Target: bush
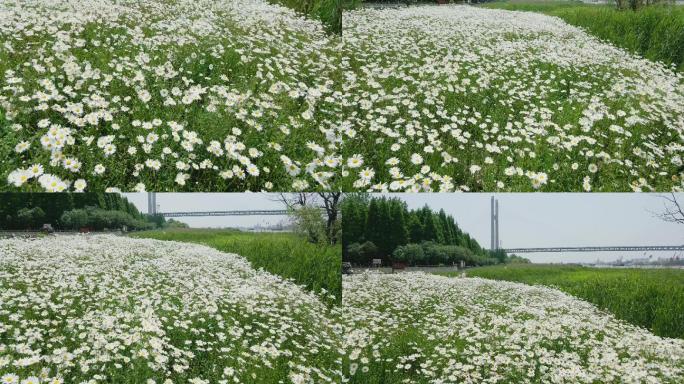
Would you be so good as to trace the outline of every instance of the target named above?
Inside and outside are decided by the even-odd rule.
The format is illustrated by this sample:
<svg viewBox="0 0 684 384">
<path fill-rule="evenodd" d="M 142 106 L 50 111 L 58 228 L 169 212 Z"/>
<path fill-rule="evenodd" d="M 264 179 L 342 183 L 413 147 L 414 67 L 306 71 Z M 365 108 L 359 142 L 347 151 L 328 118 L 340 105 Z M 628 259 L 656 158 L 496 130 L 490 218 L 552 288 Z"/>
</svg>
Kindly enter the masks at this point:
<svg viewBox="0 0 684 384">
<path fill-rule="evenodd" d="M 392 260 L 394 261 L 412 264 L 421 264 L 424 258 L 424 254 L 423 249 L 420 244 L 406 244 L 408 245 L 399 246 L 394 250 Z"/>
<path fill-rule="evenodd" d="M 87 212 L 83 209 L 77 209 L 73 210 L 64 212 L 60 219 L 61 226 L 67 229 L 76 229 L 86 227 L 88 226 L 88 216 Z"/>
<path fill-rule="evenodd" d="M 23 208 L 18 211 L 16 217 L 16 222 L 20 227 L 25 228 L 35 228 L 39 227 L 42 223 L 45 217 L 45 212 L 39 207 L 35 207 L 33 208 Z"/>
<path fill-rule="evenodd" d="M 90 228 L 94 230 L 115 229 L 122 229 L 124 226 L 133 230 L 137 230 L 152 229 L 156 227 L 154 223 L 146 222 L 135 218 L 130 214 L 120 211 L 105 210 L 92 207 L 88 207 L 84 209 L 77 209 L 64 212 L 59 221 L 62 228 L 66 229 L 77 230 L 84 227 Z"/>
<path fill-rule="evenodd" d="M 460 263 L 462 260 L 467 266 L 489 265 L 496 264 L 499 260 L 495 258 L 483 255 L 476 254 L 469 249 L 460 246 L 439 244 L 434 242 L 424 242 L 420 244 L 413 243 L 398 247 L 394 250 L 392 261 L 404 262 L 411 266 L 420 265 L 451 265 Z"/>
<path fill-rule="evenodd" d="M 165 228 L 174 229 L 183 228 L 189 228 L 189 225 L 186 223 L 172 219 L 169 219 L 169 220 L 165 222 L 163 226 Z"/>
<path fill-rule="evenodd" d="M 349 244 L 346 248 L 346 260 L 354 264 L 359 265 L 370 265 L 373 258 L 377 258 L 378 254 L 378 248 L 373 242 L 367 241 L 361 244 L 357 243 Z"/>
</svg>

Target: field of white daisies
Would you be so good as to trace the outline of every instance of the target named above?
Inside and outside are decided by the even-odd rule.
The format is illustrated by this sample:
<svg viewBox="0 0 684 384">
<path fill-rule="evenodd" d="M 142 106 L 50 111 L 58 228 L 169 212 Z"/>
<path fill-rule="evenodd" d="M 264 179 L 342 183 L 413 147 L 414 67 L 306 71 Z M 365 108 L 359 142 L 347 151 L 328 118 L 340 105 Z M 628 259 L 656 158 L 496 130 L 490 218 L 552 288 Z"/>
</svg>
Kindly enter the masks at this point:
<svg viewBox="0 0 684 384">
<path fill-rule="evenodd" d="M 339 383 L 341 358 L 339 338 L 330 310 L 317 296 L 290 282 L 261 270 L 255 270 L 240 256 L 220 252 L 208 247 L 185 243 L 99 235 L 95 236 L 64 236 L 30 240 L 0 240 L 0 384 L 117 383 L 156 384 L 187 383 L 197 384 L 222 383 Z"/>
<path fill-rule="evenodd" d="M 339 36 L 326 34 L 320 21 L 308 19 L 283 6 L 271 5 L 265 0 L 28 0 L 24 1 L 0 0 L 0 173 L 2 189 L 50 191 L 83 190 L 163 191 L 180 190 L 222 191 L 266 190 L 295 190 L 328 188 L 340 162 L 341 94 L 333 89 L 339 82 Z"/>
<path fill-rule="evenodd" d="M 363 189 L 402 191 L 501 191 L 620 191 L 681 190 L 683 186 L 684 75 L 658 63 L 643 59 L 603 42 L 557 18 L 534 13 L 491 10 L 465 6 L 422 6 L 393 9 L 360 9 L 344 13 L 342 66 L 345 77 L 344 92 L 349 108 L 343 124 L 354 136 L 344 136 L 345 155 L 363 155 L 364 170 L 351 172 L 344 180 L 343 189 Z"/>
<path fill-rule="evenodd" d="M 348 382 L 357 383 L 646 383 L 682 383 L 684 379 L 684 340 L 658 337 L 645 330 L 617 320 L 611 315 L 598 310 L 592 305 L 550 288 L 475 278 L 453 278 L 415 272 L 395 274 L 366 273 L 344 277 L 343 282 L 343 322 L 347 330 L 344 336 L 344 348 L 348 353 L 344 361 L 344 372 Z"/>
<path fill-rule="evenodd" d="M 30 239 L 0 239 L 0 384 L 120 383 L 169 384 L 286 383 L 467 383 L 504 382 L 527 383 L 681 383 L 684 378 L 684 340 L 663 338 L 623 322 L 585 302 L 550 288 L 475 278 L 451 278 L 420 273 L 381 274 L 363 273 L 344 277 L 342 306 L 328 306 L 319 296 L 277 276 L 255 269 L 242 257 L 194 244 L 104 235 L 67 235 Z"/>
<path fill-rule="evenodd" d="M 680 190 L 683 186 L 684 75 L 600 41 L 581 30 L 550 16 L 462 6 L 425 6 L 381 10 L 363 9 L 344 12 L 343 37 L 326 34 L 320 21 L 307 19 L 291 10 L 259 0 L 85 0 L 0 0 L 0 188 L 4 190 L 132 190 L 176 191 L 312 190 L 473 191 L 621 191 Z"/>
</svg>

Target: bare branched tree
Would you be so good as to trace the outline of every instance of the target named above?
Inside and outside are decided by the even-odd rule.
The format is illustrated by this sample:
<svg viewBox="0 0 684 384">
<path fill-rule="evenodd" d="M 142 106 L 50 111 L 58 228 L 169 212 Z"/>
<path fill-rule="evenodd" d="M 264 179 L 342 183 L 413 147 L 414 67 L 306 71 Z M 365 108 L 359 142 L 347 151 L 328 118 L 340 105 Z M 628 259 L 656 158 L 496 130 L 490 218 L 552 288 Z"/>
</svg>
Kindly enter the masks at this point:
<svg viewBox="0 0 684 384">
<path fill-rule="evenodd" d="M 317 194 L 315 193 L 301 192 L 299 193 L 281 193 L 274 195 L 273 201 L 277 201 L 283 203 L 288 210 L 292 210 L 303 207 L 316 204 L 316 200 Z"/>
<path fill-rule="evenodd" d="M 671 195 L 660 195 L 660 197 L 665 200 L 664 205 L 664 212 L 656 214 L 656 216 L 663 220 L 663 221 L 684 224 L 684 212 L 674 193 L 669 194 Z"/>
<path fill-rule="evenodd" d="M 325 210 L 327 217 L 326 228 L 326 232 L 331 243 L 332 244 L 336 244 L 338 239 L 338 218 L 340 211 L 340 204 L 342 196 L 342 192 L 321 192 L 317 194 L 323 201 L 323 207 Z"/>
</svg>

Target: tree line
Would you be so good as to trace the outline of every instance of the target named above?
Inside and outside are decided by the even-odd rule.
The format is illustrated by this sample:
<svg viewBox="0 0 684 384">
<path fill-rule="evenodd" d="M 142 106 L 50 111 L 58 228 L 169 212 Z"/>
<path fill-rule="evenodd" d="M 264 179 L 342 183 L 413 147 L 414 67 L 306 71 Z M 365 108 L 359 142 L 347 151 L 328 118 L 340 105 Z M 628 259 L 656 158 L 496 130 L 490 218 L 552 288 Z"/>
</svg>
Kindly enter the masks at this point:
<svg viewBox="0 0 684 384">
<path fill-rule="evenodd" d="M 446 214 L 443 209 L 437 212 L 426 206 L 411 211 L 402 199 L 391 197 L 371 197 L 367 193 L 348 194 L 342 204 L 342 227 L 343 258 L 355 264 L 368 265 L 375 258 L 380 258 L 385 265 L 394 262 L 400 262 L 412 265 L 433 265 L 458 263 L 462 261 L 467 265 L 482 265 L 525 260 L 514 256 L 508 256 L 503 250 L 493 251 L 485 249 L 467 233 L 460 229 L 453 216 Z"/>
<path fill-rule="evenodd" d="M 95 230 L 128 228 L 132 230 L 151 229 L 168 225 L 167 221 L 162 216 L 150 216 L 142 213 L 122 195 L 111 193 L 1 193 L 0 198 L 0 229 L 7 230 L 17 230 L 38 229 L 44 224 L 50 224 L 56 229 L 75 230 L 85 227 Z"/>
</svg>

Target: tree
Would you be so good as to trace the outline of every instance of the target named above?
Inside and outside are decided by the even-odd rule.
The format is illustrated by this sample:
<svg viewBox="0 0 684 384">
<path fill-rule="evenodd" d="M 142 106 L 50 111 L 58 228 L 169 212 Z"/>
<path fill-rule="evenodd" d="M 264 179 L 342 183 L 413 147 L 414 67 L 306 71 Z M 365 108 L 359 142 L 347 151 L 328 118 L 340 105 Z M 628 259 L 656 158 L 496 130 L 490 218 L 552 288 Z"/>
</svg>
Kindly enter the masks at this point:
<svg viewBox="0 0 684 384">
<path fill-rule="evenodd" d="M 367 241 L 362 244 L 361 245 L 360 249 L 360 253 L 363 258 L 365 264 L 370 264 L 371 260 L 377 256 L 378 254 L 378 248 L 373 242 Z"/>
<path fill-rule="evenodd" d="M 387 235 L 390 250 L 389 253 L 393 252 L 398 247 L 408 243 L 408 233 L 406 224 L 404 218 L 404 207 L 398 199 L 390 201 L 389 213 L 390 229 Z"/>
<path fill-rule="evenodd" d="M 300 209 L 312 207 L 324 212 L 326 216 L 325 227 L 326 236 L 330 244 L 336 244 L 339 239 L 339 234 L 341 231 L 341 226 L 339 222 L 340 204 L 344 195 L 340 192 L 323 192 L 315 193 L 302 192 L 298 193 L 281 193 L 276 196 L 274 200 L 281 202 L 285 205 L 287 210 L 294 212 Z M 294 218 L 297 219 L 296 213 Z"/>
<path fill-rule="evenodd" d="M 380 232 L 381 226 L 382 224 L 381 211 L 378 203 L 379 199 L 371 199 L 369 204 L 366 218 L 364 238 L 368 241 L 370 241 L 377 245 L 376 241 L 381 238 L 384 234 Z"/>
<path fill-rule="evenodd" d="M 280 193 L 276 195 L 273 201 L 277 201 L 283 203 L 288 210 L 295 210 L 299 208 L 307 206 L 312 204 L 316 197 L 316 193 L 304 192 L 297 193 Z"/>
<path fill-rule="evenodd" d="M 168 219 L 165 224 L 165 228 L 189 228 L 189 225 L 186 223 L 172 219 Z"/>
<path fill-rule="evenodd" d="M 326 225 L 326 232 L 328 240 L 330 244 L 336 244 L 338 240 L 338 235 L 340 230 L 338 220 L 340 209 L 340 201 L 343 196 L 341 192 L 321 192 L 317 194 L 323 200 L 323 207 L 327 216 Z"/>
<path fill-rule="evenodd" d="M 423 233 L 423 227 L 421 222 L 418 216 L 413 213 L 409 213 L 409 219 L 407 224 L 408 228 L 409 236 L 410 241 L 414 243 L 419 243 L 424 240 Z"/>
<path fill-rule="evenodd" d="M 423 240 L 430 241 L 434 241 L 438 243 L 444 243 L 444 239 L 443 232 L 440 225 L 439 226 L 438 216 L 434 215 L 430 211 L 430 214 L 425 216 L 424 233 Z"/>
<path fill-rule="evenodd" d="M 291 212 L 295 221 L 295 231 L 307 237 L 308 242 L 322 244 L 329 243 L 326 232 L 324 220 L 319 209 L 315 207 L 305 206 Z"/>
<path fill-rule="evenodd" d="M 684 224 L 684 212 L 674 193 L 669 196 L 665 195 L 658 196 L 665 200 L 664 207 L 664 212 L 655 215 L 664 221 L 681 224 Z"/>
<path fill-rule="evenodd" d="M 354 193 L 346 194 L 341 206 L 342 225 L 343 229 L 341 237 L 343 246 L 345 253 L 349 244 L 359 243 L 364 240 L 365 231 L 366 209 L 368 202 L 368 194 Z"/>
</svg>

